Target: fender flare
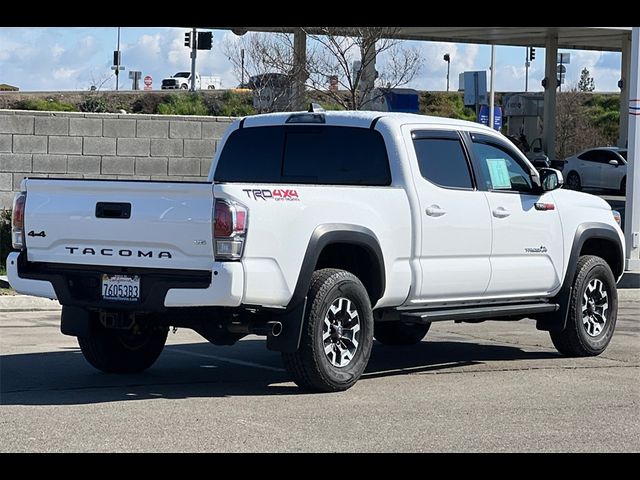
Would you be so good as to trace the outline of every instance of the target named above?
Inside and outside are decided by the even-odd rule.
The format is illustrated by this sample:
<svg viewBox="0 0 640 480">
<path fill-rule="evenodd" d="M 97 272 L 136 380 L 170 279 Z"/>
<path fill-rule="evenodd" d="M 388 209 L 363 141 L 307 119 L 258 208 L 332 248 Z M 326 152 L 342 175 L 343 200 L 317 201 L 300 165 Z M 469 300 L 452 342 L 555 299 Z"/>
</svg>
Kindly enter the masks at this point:
<svg viewBox="0 0 640 480">
<path fill-rule="evenodd" d="M 560 306 L 559 311 L 551 315 L 545 315 L 540 317 L 537 322 L 537 329 L 546 331 L 555 330 L 564 331 L 567 323 L 569 306 L 569 301 L 573 287 L 573 282 L 576 272 L 577 264 L 580 257 L 580 253 L 584 245 L 588 240 L 595 239 L 601 239 L 613 242 L 618 248 L 618 257 L 620 260 L 620 265 L 618 265 L 618 273 L 614 272 L 616 278 L 624 272 L 624 249 L 617 232 L 613 226 L 604 223 L 596 222 L 587 222 L 581 224 L 577 227 L 569 257 L 562 287 L 554 299 Z"/>
<path fill-rule="evenodd" d="M 379 242 L 374 232 L 365 227 L 349 224 L 330 223 L 318 226 L 311 235 L 302 264 L 294 292 L 285 313 L 280 316 L 284 327 L 281 335 L 277 337 L 268 337 L 267 347 L 271 350 L 291 353 L 298 350 L 301 336 L 306 307 L 306 299 L 313 274 L 321 253 L 326 246 L 338 243 L 350 244 L 362 247 L 370 253 L 375 260 L 378 271 L 380 299 L 385 293 L 386 279 L 384 259 Z"/>
</svg>

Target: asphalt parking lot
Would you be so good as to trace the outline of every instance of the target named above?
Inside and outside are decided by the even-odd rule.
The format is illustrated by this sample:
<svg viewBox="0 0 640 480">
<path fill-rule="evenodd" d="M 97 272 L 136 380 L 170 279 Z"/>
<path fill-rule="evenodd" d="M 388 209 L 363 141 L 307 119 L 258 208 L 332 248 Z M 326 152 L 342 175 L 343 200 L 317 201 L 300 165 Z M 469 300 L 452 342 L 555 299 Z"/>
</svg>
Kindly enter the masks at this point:
<svg viewBox="0 0 640 480">
<path fill-rule="evenodd" d="M 640 301 L 623 299 L 614 342 L 601 358 L 567 359 L 556 354 L 546 333 L 537 332 L 532 321 L 470 325 L 436 324 L 425 341 L 413 348 L 390 348 L 376 344 L 366 376 L 349 392 L 320 395 L 300 394 L 281 366 L 279 355 L 266 350 L 263 341 L 251 336 L 231 348 L 210 346 L 190 331 L 181 330 L 172 336 L 158 363 L 144 375 L 112 376 L 99 373 L 86 364 L 73 339 L 59 334 L 57 312 L 0 313 L 0 451 L 97 451 L 101 452 L 170 451 L 258 452 L 267 451 L 355 452 L 398 451 L 564 451 L 577 452 L 640 451 Z"/>
</svg>

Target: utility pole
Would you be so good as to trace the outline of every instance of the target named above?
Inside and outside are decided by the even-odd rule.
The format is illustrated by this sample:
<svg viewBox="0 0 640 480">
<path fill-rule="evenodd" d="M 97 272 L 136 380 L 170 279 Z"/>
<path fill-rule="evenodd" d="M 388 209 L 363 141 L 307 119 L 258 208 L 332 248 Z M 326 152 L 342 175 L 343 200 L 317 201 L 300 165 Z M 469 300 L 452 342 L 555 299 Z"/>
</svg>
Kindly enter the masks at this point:
<svg viewBox="0 0 640 480">
<path fill-rule="evenodd" d="M 489 119 L 489 127 L 494 130 L 495 116 L 495 54 L 495 45 L 491 45 L 491 68 L 490 91 Z"/>
<path fill-rule="evenodd" d="M 197 31 L 195 27 L 192 30 L 192 40 L 191 63 L 191 86 L 190 91 L 195 92 L 196 88 L 196 68 L 197 46 Z"/>
<path fill-rule="evenodd" d="M 530 59 L 529 51 L 529 47 L 526 47 L 525 68 L 525 92 L 528 92 L 529 77 Z"/>
</svg>

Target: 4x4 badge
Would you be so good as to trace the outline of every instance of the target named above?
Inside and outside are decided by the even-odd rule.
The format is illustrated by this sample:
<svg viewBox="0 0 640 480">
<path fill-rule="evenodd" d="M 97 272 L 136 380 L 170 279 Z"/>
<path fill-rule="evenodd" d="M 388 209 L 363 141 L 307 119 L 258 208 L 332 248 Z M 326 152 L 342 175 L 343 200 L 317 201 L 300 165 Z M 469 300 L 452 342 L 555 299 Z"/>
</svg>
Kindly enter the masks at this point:
<svg viewBox="0 0 640 480">
<path fill-rule="evenodd" d="M 45 230 L 37 233 L 35 231 L 31 230 L 27 235 L 30 237 L 41 237 L 45 238 L 46 236 Z"/>
</svg>

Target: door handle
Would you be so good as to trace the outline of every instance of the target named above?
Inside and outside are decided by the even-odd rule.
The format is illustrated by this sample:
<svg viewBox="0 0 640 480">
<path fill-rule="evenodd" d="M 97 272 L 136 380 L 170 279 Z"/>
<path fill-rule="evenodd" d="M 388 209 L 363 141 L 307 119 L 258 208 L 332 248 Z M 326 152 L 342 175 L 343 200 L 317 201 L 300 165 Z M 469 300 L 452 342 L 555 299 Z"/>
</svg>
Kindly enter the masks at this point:
<svg viewBox="0 0 640 480">
<path fill-rule="evenodd" d="M 437 218 L 446 215 L 447 212 L 444 210 L 438 205 L 432 205 L 426 209 L 426 214 L 431 217 Z"/>
<path fill-rule="evenodd" d="M 502 207 L 493 210 L 493 216 L 497 218 L 506 218 L 510 216 L 511 214 L 509 211 Z"/>
</svg>

